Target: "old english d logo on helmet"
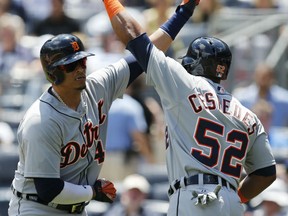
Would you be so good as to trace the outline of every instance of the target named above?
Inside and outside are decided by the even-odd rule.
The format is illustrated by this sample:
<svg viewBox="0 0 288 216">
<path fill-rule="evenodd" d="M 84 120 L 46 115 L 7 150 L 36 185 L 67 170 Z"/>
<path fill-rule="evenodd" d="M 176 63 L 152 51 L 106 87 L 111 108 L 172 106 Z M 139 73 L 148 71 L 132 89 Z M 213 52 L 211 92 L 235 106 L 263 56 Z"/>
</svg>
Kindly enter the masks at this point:
<svg viewBox="0 0 288 216">
<path fill-rule="evenodd" d="M 217 77 L 221 78 L 225 73 L 225 71 L 226 67 L 222 65 L 217 65 L 216 71 L 217 73 Z"/>
<path fill-rule="evenodd" d="M 75 52 L 81 49 L 80 48 L 80 47 L 76 41 L 72 42 L 71 43 L 72 47 L 74 51 Z"/>
</svg>

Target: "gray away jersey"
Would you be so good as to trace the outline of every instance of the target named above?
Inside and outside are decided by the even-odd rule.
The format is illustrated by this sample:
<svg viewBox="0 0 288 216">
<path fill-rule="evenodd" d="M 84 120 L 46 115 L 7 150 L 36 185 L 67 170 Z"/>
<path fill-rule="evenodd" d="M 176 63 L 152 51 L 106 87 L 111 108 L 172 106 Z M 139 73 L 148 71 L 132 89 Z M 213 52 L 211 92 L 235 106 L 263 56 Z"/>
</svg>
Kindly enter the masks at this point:
<svg viewBox="0 0 288 216">
<path fill-rule="evenodd" d="M 181 64 L 166 56 L 154 46 L 151 52 L 148 65 L 146 81 L 148 85 L 153 85 L 160 97 L 164 112 L 167 127 L 166 136 L 166 143 L 167 151 L 166 156 L 168 173 L 170 182 L 183 176 L 188 176 L 200 173 L 209 173 L 221 176 L 237 188 L 239 180 L 243 167 L 248 174 L 258 169 L 275 164 L 274 158 L 271 152 L 270 145 L 263 127 L 257 116 L 246 108 L 220 85 L 200 76 L 194 76 L 190 74 L 183 68 Z"/>
<path fill-rule="evenodd" d="M 113 100 L 122 96 L 125 91 L 130 75 L 128 66 L 125 60 L 122 60 L 110 66 L 89 75 L 86 82 L 87 86 L 86 90 L 83 90 L 82 101 L 77 111 L 75 111 L 67 107 L 59 101 L 47 91 L 30 107 L 20 125 L 18 131 L 19 150 L 20 158 L 13 182 L 14 187 L 19 191 L 23 193 L 36 193 L 35 186 L 31 178 L 36 177 L 59 178 L 74 184 L 83 185 L 88 184 L 92 186 L 98 177 L 101 167 L 105 157 L 105 146 L 107 127 L 107 114 Z"/>
</svg>

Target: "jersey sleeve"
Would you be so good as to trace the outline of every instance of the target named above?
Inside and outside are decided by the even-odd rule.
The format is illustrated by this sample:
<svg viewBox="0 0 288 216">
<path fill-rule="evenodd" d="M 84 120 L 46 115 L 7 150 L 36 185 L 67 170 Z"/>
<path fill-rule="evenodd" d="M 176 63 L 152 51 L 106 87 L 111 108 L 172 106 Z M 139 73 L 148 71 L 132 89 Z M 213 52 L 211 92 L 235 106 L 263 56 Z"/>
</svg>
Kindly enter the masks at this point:
<svg viewBox="0 0 288 216">
<path fill-rule="evenodd" d="M 164 53 L 159 50 L 154 46 L 151 52 L 147 69 L 146 84 L 154 86 L 161 99 L 162 103 L 168 108 L 176 105 L 179 103 L 178 99 L 180 100 L 191 91 L 194 87 L 194 77 L 189 74 L 180 63 L 169 57 L 166 57 Z"/>
<path fill-rule="evenodd" d="M 56 124 L 53 124 L 53 121 L 43 121 L 40 116 L 34 116 L 27 121 L 25 126 L 22 132 L 22 141 L 21 150 L 25 152 L 24 155 L 26 155 L 25 161 L 24 176 L 27 178 L 35 177 L 39 177 L 60 178 L 60 162 L 61 156 L 60 152 L 62 140 L 61 140 L 59 132 L 60 131 Z"/>
<path fill-rule="evenodd" d="M 188 81 L 189 80 L 193 79 L 193 77 L 189 75 L 181 64 L 173 59 L 168 57 L 161 51 L 155 47 L 146 34 L 143 34 L 129 43 L 127 47 L 135 57 L 141 66 L 147 73 L 146 80 L 146 84 L 154 86 L 161 99 L 161 101 L 166 107 L 173 106 L 178 103 L 177 98 L 183 98 L 179 95 L 186 94 L 192 88 Z"/>
<path fill-rule="evenodd" d="M 117 98 L 122 98 L 123 95 L 127 87 L 130 75 L 130 71 L 129 66 L 125 60 L 123 59 L 122 59 L 117 62 L 97 71 L 96 71 L 92 73 L 88 76 L 88 84 L 94 94 L 97 94 L 97 91 L 100 91 L 99 86 L 104 89 L 102 89 L 111 102 Z"/>
<path fill-rule="evenodd" d="M 258 123 L 259 132 L 253 144 L 247 153 L 247 155 L 244 167 L 247 174 L 249 174 L 259 169 L 267 167 L 276 164 L 274 157 L 272 153 L 271 147 L 267 136 L 261 123 Z"/>
</svg>

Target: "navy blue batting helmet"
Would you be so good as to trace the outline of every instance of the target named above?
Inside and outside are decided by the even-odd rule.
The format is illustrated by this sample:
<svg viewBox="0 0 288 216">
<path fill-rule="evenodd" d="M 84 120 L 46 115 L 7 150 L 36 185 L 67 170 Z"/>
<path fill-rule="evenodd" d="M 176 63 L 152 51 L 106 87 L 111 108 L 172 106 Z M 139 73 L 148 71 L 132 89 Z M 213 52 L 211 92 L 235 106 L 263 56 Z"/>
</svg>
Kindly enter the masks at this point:
<svg viewBox="0 0 288 216">
<path fill-rule="evenodd" d="M 213 37 L 198 37 L 190 43 L 189 47 L 186 54 L 182 59 L 182 64 L 189 73 L 194 75 L 206 77 L 213 80 L 213 81 L 220 82 L 220 80 L 226 80 L 228 75 L 229 70 L 232 58 L 232 54 L 228 45 L 223 41 L 217 38 Z"/>
<path fill-rule="evenodd" d="M 48 81 L 57 85 L 63 81 L 64 77 L 63 71 L 60 70 L 58 66 L 62 65 L 66 65 L 79 60 L 95 54 L 89 53 L 84 51 L 84 46 L 81 40 L 77 36 L 70 34 L 61 34 L 56 36 L 55 36 L 45 42 L 40 51 L 40 58 L 42 66 Z"/>
</svg>

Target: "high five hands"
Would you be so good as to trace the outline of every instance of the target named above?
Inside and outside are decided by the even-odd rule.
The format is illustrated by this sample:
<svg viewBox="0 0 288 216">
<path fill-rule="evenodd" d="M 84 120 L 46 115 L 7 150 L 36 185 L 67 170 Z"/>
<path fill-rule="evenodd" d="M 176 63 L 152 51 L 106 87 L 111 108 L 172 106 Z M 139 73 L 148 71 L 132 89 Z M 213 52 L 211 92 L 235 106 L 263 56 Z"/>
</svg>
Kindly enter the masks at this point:
<svg viewBox="0 0 288 216">
<path fill-rule="evenodd" d="M 182 5 L 191 11 L 194 11 L 195 7 L 199 4 L 200 0 L 183 0 L 180 5 Z"/>
</svg>

